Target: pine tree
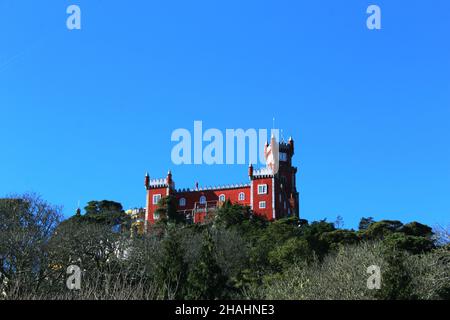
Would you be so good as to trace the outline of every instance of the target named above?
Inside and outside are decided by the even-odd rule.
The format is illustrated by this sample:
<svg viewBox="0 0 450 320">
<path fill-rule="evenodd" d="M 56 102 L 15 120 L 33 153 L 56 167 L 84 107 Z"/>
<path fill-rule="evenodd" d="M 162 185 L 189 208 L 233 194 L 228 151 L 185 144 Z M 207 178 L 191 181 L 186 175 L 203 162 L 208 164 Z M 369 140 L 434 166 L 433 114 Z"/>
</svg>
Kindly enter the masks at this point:
<svg viewBox="0 0 450 320">
<path fill-rule="evenodd" d="M 158 285 L 162 288 L 164 299 L 184 299 L 183 292 L 187 274 L 187 265 L 183 258 L 185 253 L 179 235 L 174 231 L 166 236 L 162 244 L 162 254 L 156 266 L 156 278 Z"/>
<path fill-rule="evenodd" d="M 222 298 L 222 293 L 225 287 L 226 282 L 226 278 L 222 273 L 222 271 L 218 265 L 214 256 L 214 243 L 209 230 L 206 230 L 204 236 L 202 247 L 198 261 L 190 272 L 188 278 L 187 299 L 204 300 L 210 300 Z"/>
</svg>

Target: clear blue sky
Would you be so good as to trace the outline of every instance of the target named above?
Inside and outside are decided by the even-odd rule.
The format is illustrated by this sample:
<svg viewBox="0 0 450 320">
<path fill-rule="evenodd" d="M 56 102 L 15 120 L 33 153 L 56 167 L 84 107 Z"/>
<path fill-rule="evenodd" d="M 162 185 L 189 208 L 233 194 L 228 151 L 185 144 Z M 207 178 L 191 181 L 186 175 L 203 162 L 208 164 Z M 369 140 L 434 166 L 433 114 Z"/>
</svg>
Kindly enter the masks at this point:
<svg viewBox="0 0 450 320">
<path fill-rule="evenodd" d="M 280 0 L 107 1 L 0 0 L 0 195 L 35 191 L 54 204 L 63 205 L 66 217 L 74 213 L 78 201 L 109 199 L 119 201 L 126 207 L 144 206 L 143 174 L 148 170 L 152 177 L 163 177 L 171 168 L 178 187 L 192 187 L 197 180 L 202 185 L 247 182 L 247 166 L 174 166 L 171 161 L 171 132 L 177 128 L 192 128 L 194 120 L 202 120 L 206 128 L 271 128 L 273 115 L 286 136 L 292 135 L 296 142 L 295 164 L 299 167 L 297 187 L 300 191 L 302 217 L 311 220 L 326 218 L 331 221 L 341 214 L 347 227 L 355 227 L 362 216 L 448 225 L 450 218 L 450 4 L 449 0 L 417 1 L 407 0 L 387 1 L 376 0 L 318 1 Z M 370 3 L 380 5 L 382 12 L 382 31 L 371 31 L 366 28 L 366 9 Z M 66 27 L 66 7 L 77 3 L 82 9 L 82 31 L 69 31 Z"/>
</svg>

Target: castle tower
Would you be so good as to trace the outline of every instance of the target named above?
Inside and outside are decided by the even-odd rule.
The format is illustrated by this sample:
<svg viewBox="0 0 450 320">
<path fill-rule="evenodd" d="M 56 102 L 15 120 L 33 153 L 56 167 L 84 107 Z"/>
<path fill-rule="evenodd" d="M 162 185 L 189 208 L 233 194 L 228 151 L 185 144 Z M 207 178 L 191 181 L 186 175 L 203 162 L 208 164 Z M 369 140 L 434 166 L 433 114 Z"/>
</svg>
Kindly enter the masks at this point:
<svg viewBox="0 0 450 320">
<path fill-rule="evenodd" d="M 284 217 L 293 216 L 299 216 L 299 194 L 296 188 L 296 178 L 297 168 L 292 165 L 292 158 L 294 154 L 294 142 L 291 137 L 287 143 L 283 142 L 277 142 L 273 136 L 270 145 L 266 142 L 266 149 L 267 167 L 259 170 L 254 170 L 252 166 L 249 169 L 249 175 L 251 182 L 251 209 L 257 214 L 265 217 L 269 220 L 273 220 Z"/>
<path fill-rule="evenodd" d="M 299 216 L 299 194 L 296 188 L 296 178 L 297 168 L 292 165 L 292 158 L 294 155 L 294 140 L 290 136 L 288 143 L 280 142 L 279 147 L 279 168 L 278 172 L 275 176 L 276 184 L 276 192 L 278 196 L 276 207 L 277 214 L 281 216 Z"/>
<path fill-rule="evenodd" d="M 292 165 L 292 158 L 294 154 L 294 141 L 291 137 L 287 142 L 277 142 L 272 135 L 270 146 L 267 142 L 265 151 L 267 166 L 261 169 L 256 169 L 251 163 L 248 168 L 249 183 L 227 185 L 211 187 L 200 187 L 197 181 L 193 190 L 189 189 L 175 190 L 175 183 L 170 170 L 165 178 L 157 179 L 151 179 L 148 173 L 144 176 L 144 184 L 146 191 L 145 224 L 145 230 L 159 219 L 157 211 L 160 198 L 171 195 L 175 198 L 178 212 L 185 215 L 187 219 L 195 223 L 202 223 L 209 211 L 213 211 L 226 201 L 242 205 L 249 206 L 256 215 L 264 216 L 268 221 L 290 216 L 299 216 L 299 194 L 296 188 L 296 178 L 297 168 Z"/>
</svg>

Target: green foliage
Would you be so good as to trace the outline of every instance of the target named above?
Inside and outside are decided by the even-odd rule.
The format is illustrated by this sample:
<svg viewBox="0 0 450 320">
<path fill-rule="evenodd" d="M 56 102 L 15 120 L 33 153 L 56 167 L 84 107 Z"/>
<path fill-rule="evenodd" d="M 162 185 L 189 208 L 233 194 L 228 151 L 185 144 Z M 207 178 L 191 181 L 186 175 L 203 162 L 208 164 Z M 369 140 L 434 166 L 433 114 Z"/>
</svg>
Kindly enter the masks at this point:
<svg viewBox="0 0 450 320">
<path fill-rule="evenodd" d="M 382 239 L 388 235 L 397 232 L 399 232 L 403 225 L 400 221 L 392 220 L 382 220 L 382 221 L 371 223 L 366 230 L 360 233 L 364 239 L 371 240 L 377 240 Z"/>
<path fill-rule="evenodd" d="M 248 221 L 251 215 L 249 207 L 243 207 L 237 204 L 232 204 L 228 199 L 222 207 L 217 210 L 216 214 L 215 223 L 219 226 L 226 228 L 229 228 L 233 226 L 240 225 L 245 221 Z"/>
<path fill-rule="evenodd" d="M 320 240 L 321 240 L 327 243 L 330 249 L 335 250 L 342 246 L 354 244 L 358 242 L 359 242 L 359 238 L 355 232 L 351 230 L 347 230 L 339 229 L 341 230 L 336 230 L 322 233 L 320 236 Z"/>
<path fill-rule="evenodd" d="M 418 222 L 412 222 L 407 224 L 406 224 L 401 228 L 401 232 L 405 233 L 406 235 L 419 237 L 430 238 L 433 236 L 432 228 L 426 225 L 422 224 Z"/>
<path fill-rule="evenodd" d="M 158 216 L 159 214 L 160 220 L 164 223 L 185 223 L 185 216 L 177 212 L 176 202 L 176 198 L 174 196 L 170 195 L 160 199 L 157 210 L 155 212 Z"/>
<path fill-rule="evenodd" d="M 337 228 L 326 220 L 311 222 L 293 217 L 270 222 L 253 214 L 249 208 L 227 202 L 216 211 L 213 219 L 202 224 L 188 225 L 177 213 L 173 196 L 162 198 L 158 208 L 162 221 L 151 227 L 148 234 L 131 238 L 124 227 L 120 233 L 110 227 L 126 221 L 120 204 L 113 201 L 90 201 L 84 214 L 79 213 L 59 224 L 58 210 L 37 198 L 29 197 L 0 200 L 0 269 L 2 280 L 6 277 L 11 285 L 1 289 L 10 298 L 113 299 L 256 299 L 450 299 L 450 247 L 444 242 L 436 242 L 431 228 L 417 222 L 403 224 L 399 221 L 383 220 L 375 223 L 372 218 L 362 218 L 358 231 Z M 82 291 L 69 293 L 65 287 L 66 267 L 73 264 L 80 266 L 83 271 Z M 382 277 L 381 290 L 369 290 L 366 285 L 368 277 L 367 268 L 373 265 L 380 266 Z"/>
<path fill-rule="evenodd" d="M 310 261 L 314 256 L 314 254 L 306 240 L 298 237 L 289 238 L 289 239 L 283 243 L 277 246 L 268 253 L 268 258 L 270 263 L 274 268 L 274 269 L 279 271 L 279 272 L 288 268 L 294 263 L 301 260 L 306 261 Z"/>
<path fill-rule="evenodd" d="M 370 225 L 375 222 L 374 218 L 372 217 L 362 217 L 360 221 L 358 227 L 359 230 L 367 230 Z"/>
<path fill-rule="evenodd" d="M 87 203 L 84 215 L 81 215 L 81 211 L 78 209 L 75 215 L 69 219 L 65 221 L 75 221 L 80 222 L 93 223 L 102 225 L 115 226 L 121 226 L 122 229 L 129 229 L 131 223 L 129 217 L 125 213 L 121 204 L 117 202 L 108 200 L 98 201 L 94 200 Z"/>
<path fill-rule="evenodd" d="M 175 230 L 168 233 L 162 241 L 162 249 L 156 263 L 155 274 L 156 283 L 160 284 L 160 286 L 164 299 L 182 299 L 184 296 L 184 291 L 187 275 L 187 265 L 184 259 L 185 253 L 180 234 Z"/>
<path fill-rule="evenodd" d="M 404 233 L 392 233 L 384 238 L 383 242 L 386 247 L 398 249 L 411 252 L 411 253 L 416 254 L 430 251 L 435 247 L 432 240 L 428 238 L 424 237 L 402 234 Z"/>
<path fill-rule="evenodd" d="M 226 279 L 222 273 L 222 271 L 215 259 L 214 254 L 215 250 L 213 241 L 210 232 L 206 231 L 204 235 L 202 247 L 198 259 L 195 263 L 190 271 L 187 281 L 187 293 L 186 298 L 196 300 L 210 300 L 223 298 L 222 292 L 225 288 Z"/>
</svg>

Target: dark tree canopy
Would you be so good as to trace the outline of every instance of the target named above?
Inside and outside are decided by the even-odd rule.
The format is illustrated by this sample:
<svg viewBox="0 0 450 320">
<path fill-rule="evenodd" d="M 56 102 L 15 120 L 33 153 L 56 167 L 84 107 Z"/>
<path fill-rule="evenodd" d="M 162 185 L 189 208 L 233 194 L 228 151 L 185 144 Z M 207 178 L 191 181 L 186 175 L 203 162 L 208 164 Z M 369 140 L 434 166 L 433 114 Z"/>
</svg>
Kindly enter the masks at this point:
<svg viewBox="0 0 450 320">
<path fill-rule="evenodd" d="M 88 202 L 83 215 L 79 211 L 72 217 L 61 222 L 60 210 L 35 196 L 26 195 L 0 200 L 0 294 L 12 299 L 43 298 L 56 299 L 296 299 L 450 299 L 450 286 L 447 278 L 450 273 L 450 250 L 445 241 L 436 241 L 431 228 L 418 222 L 404 223 L 394 220 L 383 220 L 376 222 L 371 218 L 363 218 L 358 231 L 339 228 L 325 220 L 312 222 L 292 217 L 269 221 L 252 213 L 251 208 L 227 202 L 211 214 L 212 218 L 199 224 L 191 224 L 176 212 L 175 197 L 162 198 L 157 209 L 162 221 L 151 227 L 148 233 L 131 237 L 125 224 L 127 218 L 120 203 L 108 200 Z M 83 271 L 82 290 L 70 293 L 65 286 L 67 266 L 78 265 Z M 374 264 L 381 266 L 383 272 L 382 289 L 373 291 L 366 289 L 367 274 L 366 267 Z M 124 227 L 119 232 L 113 228 L 118 222 Z"/>
</svg>

